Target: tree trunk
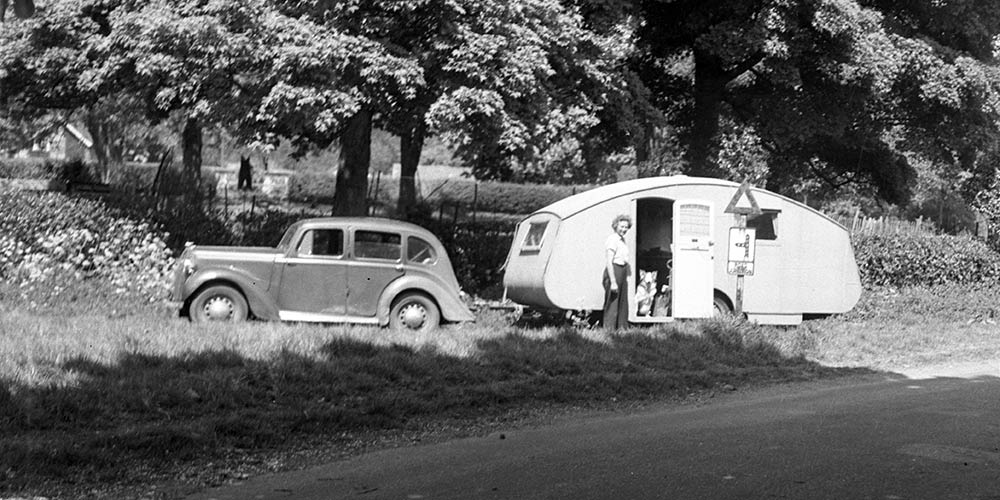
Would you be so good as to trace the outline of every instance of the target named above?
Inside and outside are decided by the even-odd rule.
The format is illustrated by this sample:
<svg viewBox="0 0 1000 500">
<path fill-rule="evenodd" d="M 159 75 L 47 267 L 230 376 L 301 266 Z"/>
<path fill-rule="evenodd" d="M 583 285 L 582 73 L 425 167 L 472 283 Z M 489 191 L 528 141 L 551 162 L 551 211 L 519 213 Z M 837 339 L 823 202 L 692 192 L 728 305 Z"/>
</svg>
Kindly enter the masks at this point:
<svg viewBox="0 0 1000 500">
<path fill-rule="evenodd" d="M 372 115 L 371 111 L 363 109 L 350 119 L 342 138 L 341 165 L 337 172 L 332 214 L 346 216 L 362 216 L 367 215 L 366 193 L 367 189 L 367 180 L 370 164 L 372 121 Z"/>
<path fill-rule="evenodd" d="M 182 158 L 183 162 L 182 171 L 182 187 L 185 200 L 200 205 L 201 195 L 202 140 L 202 128 L 197 118 L 188 118 L 182 132 Z"/>
<path fill-rule="evenodd" d="M 728 77 L 716 58 L 695 50 L 695 65 L 694 114 L 692 127 L 689 133 L 688 144 L 686 173 L 693 176 L 722 177 L 722 173 L 717 166 L 719 122 L 721 105 Z"/>
<path fill-rule="evenodd" d="M 408 219 L 411 211 L 416 205 L 416 187 L 415 179 L 425 138 L 425 126 L 421 123 L 411 129 L 400 137 L 400 174 L 399 195 L 397 205 L 397 215 L 404 219 Z"/>
<path fill-rule="evenodd" d="M 97 160 L 97 171 L 95 174 L 99 182 L 108 182 L 109 164 L 110 163 L 108 154 L 106 126 L 96 117 L 94 113 L 87 112 L 84 119 L 86 128 L 93 142 L 92 148 Z"/>
</svg>

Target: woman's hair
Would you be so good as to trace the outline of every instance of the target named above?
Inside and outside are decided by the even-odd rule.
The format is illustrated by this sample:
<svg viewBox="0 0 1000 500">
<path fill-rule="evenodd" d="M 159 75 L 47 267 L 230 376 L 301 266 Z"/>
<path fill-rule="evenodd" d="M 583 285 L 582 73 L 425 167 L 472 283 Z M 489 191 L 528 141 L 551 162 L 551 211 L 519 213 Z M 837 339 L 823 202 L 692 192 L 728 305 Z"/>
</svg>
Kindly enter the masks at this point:
<svg viewBox="0 0 1000 500">
<path fill-rule="evenodd" d="M 634 225 L 630 216 L 626 214 L 619 214 L 613 219 L 612 224 L 612 229 L 616 230 L 619 222 L 624 221 L 628 222 L 630 228 Z"/>
</svg>

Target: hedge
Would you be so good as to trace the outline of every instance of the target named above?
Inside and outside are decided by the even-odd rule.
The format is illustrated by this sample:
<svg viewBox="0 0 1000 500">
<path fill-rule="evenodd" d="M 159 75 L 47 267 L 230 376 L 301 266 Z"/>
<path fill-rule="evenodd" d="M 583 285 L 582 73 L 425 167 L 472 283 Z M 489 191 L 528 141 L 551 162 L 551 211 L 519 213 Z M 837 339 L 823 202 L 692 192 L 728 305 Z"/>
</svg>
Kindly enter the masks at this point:
<svg viewBox="0 0 1000 500">
<path fill-rule="evenodd" d="M 21 179 L 58 180 L 70 182 L 93 182 L 91 170 L 82 160 L 55 160 L 35 158 L 6 158 L 0 160 L 0 178 Z"/>
<path fill-rule="evenodd" d="M 441 202 L 458 203 L 470 210 L 475 204 L 476 211 L 513 214 L 528 214 L 566 197 L 590 188 L 587 186 L 539 185 L 496 182 L 479 182 L 467 179 L 451 179 L 426 183 L 422 185 L 421 199 L 425 203 L 433 205 Z M 331 175 L 296 173 L 291 177 L 289 199 L 294 202 L 316 204 L 331 204 L 335 190 L 335 178 Z M 369 187 L 370 195 L 378 203 L 389 206 L 394 206 L 398 196 L 398 179 L 384 177 Z"/>
<path fill-rule="evenodd" d="M 925 286 L 947 284 L 969 284 L 1000 279 L 1000 255 L 989 247 L 985 242 L 965 236 L 937 235 L 901 235 L 855 235 L 853 243 L 862 281 L 865 287 L 888 286 L 896 287 L 913 286 Z"/>
</svg>

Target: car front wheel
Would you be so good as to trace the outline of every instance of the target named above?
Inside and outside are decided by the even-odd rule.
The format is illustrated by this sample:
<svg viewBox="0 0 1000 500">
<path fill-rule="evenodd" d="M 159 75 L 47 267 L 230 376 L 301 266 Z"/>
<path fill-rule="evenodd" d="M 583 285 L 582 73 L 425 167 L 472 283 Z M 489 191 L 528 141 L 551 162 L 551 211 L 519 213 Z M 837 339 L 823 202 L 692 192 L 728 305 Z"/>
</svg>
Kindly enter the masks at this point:
<svg viewBox="0 0 1000 500">
<path fill-rule="evenodd" d="M 231 286 L 221 285 L 214 285 L 200 291 L 193 299 L 190 305 L 190 319 L 195 322 L 204 323 L 204 322 L 223 321 L 236 322 L 246 320 L 248 315 L 248 305 L 242 294 Z"/>
<path fill-rule="evenodd" d="M 397 330 L 427 331 L 437 328 L 440 321 L 440 312 L 434 301 L 425 295 L 417 293 L 408 293 L 397 298 L 390 312 L 390 327 Z"/>
</svg>

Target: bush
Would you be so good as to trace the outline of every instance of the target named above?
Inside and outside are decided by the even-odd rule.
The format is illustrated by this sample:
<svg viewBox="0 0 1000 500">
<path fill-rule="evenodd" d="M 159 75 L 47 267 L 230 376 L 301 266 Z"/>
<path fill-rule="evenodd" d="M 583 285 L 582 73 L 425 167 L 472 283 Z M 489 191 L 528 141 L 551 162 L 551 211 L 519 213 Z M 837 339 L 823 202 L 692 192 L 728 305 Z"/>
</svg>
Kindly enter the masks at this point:
<svg viewBox="0 0 1000 500">
<path fill-rule="evenodd" d="M 947 284 L 968 284 L 996 280 L 1000 275 L 1000 256 L 984 242 L 965 236 L 937 235 L 854 235 L 855 254 L 863 285 L 867 287 L 886 286 L 896 287 L 911 286 L 929 286 Z"/>
<path fill-rule="evenodd" d="M 54 193 L 32 193 L 4 190 L 0 192 L 0 277 L 8 283 L 8 294 L 13 293 L 9 287 L 17 287 L 17 295 L 24 300 L 42 305 L 73 285 L 83 283 L 90 288 L 94 286 L 113 295 L 123 295 L 142 302 L 158 301 L 167 297 L 167 277 L 173 264 L 172 254 L 165 241 L 166 235 L 155 227 L 110 208 L 100 201 L 74 198 Z"/>
<path fill-rule="evenodd" d="M 453 179 L 432 183 L 424 183 L 420 197 L 424 203 L 435 204 L 442 202 L 457 203 L 469 209 L 475 204 L 476 211 L 515 214 L 528 214 L 559 200 L 589 188 L 589 186 L 576 186 L 508 183 L 500 182 L 481 182 L 465 179 Z M 335 190 L 335 178 L 329 175 L 312 173 L 296 173 L 290 180 L 289 199 L 293 202 L 315 204 L 331 204 Z M 394 207 L 398 196 L 399 179 L 384 177 L 377 184 L 368 186 L 370 197 L 378 204 Z"/>
<path fill-rule="evenodd" d="M 478 182 L 478 193 L 475 181 L 453 181 L 441 186 L 438 195 L 440 199 L 472 207 L 474 200 L 478 211 L 517 214 L 528 214 L 557 201 L 589 188 L 589 187 L 557 185 L 529 184 L 520 184 L 497 182 Z"/>
<path fill-rule="evenodd" d="M 13 159 L 0 159 L 0 178 L 29 179 L 49 179 L 67 182 L 94 182 L 93 172 L 90 166 L 78 159 L 65 161 L 31 158 L 17 158 Z"/>
<path fill-rule="evenodd" d="M 503 267 L 516 227 L 516 223 L 499 221 L 463 221 L 456 224 L 446 220 L 441 222 L 424 212 L 423 216 L 411 221 L 435 233 L 447 251 L 460 286 L 464 292 L 487 298 L 499 298 L 502 292 Z"/>
</svg>

